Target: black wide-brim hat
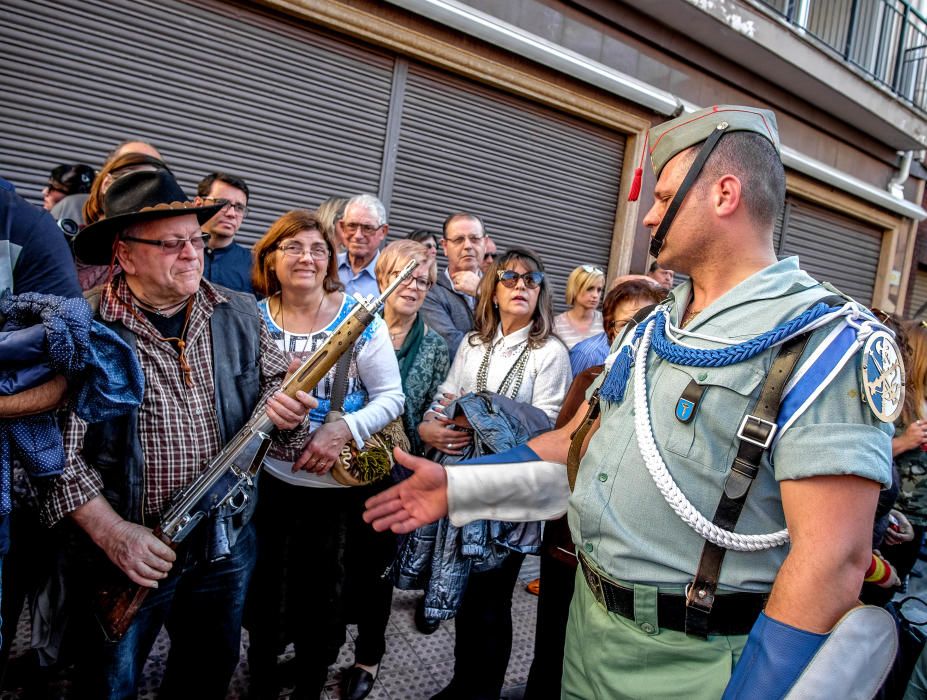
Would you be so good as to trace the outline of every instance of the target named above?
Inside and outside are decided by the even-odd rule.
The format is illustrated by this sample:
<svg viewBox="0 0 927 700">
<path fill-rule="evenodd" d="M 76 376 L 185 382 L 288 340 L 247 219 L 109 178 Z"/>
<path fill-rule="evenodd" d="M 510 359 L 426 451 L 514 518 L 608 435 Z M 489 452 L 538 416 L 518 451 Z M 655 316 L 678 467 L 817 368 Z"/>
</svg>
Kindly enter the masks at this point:
<svg viewBox="0 0 927 700">
<path fill-rule="evenodd" d="M 105 194 L 103 208 L 105 217 L 81 230 L 73 240 L 73 249 L 76 257 L 86 264 L 109 265 L 113 256 L 113 247 L 118 235 L 134 224 L 166 218 L 194 214 L 201 225 L 213 217 L 226 205 L 225 201 L 206 206 L 198 206 L 189 201 L 171 173 L 166 170 L 132 172 L 117 179 Z"/>
</svg>

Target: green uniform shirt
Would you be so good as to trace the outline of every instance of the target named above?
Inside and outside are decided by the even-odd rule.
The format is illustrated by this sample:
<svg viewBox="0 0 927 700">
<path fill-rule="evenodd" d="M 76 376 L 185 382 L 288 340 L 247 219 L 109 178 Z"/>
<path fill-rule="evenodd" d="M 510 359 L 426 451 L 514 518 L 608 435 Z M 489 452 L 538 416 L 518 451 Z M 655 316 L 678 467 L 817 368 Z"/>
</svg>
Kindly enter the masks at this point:
<svg viewBox="0 0 927 700">
<path fill-rule="evenodd" d="M 602 571 L 621 581 L 659 586 L 662 591 L 680 592 L 695 574 L 704 540 L 675 514 L 658 491 L 640 455 L 635 435 L 632 386 L 634 369 L 621 404 L 602 403 L 601 426 L 589 443 L 569 505 L 569 522 L 577 548 L 594 560 Z M 713 517 L 738 444 L 735 434 L 744 415 L 751 412 L 777 348 L 773 348 L 747 361 L 721 368 L 684 367 L 659 359 L 651 348 L 647 363 L 649 405 L 655 440 L 673 478 L 687 498 L 709 520 Z M 772 533 L 786 527 L 777 481 L 821 475 L 854 474 L 886 484 L 891 482 L 891 425 L 879 422 L 860 398 L 859 352 L 797 421 L 780 438 L 771 456 L 767 451 L 735 531 L 746 534 Z M 685 329 L 741 343 L 801 314 L 830 292 L 798 268 L 797 258 L 787 258 L 753 275 L 702 311 Z M 768 591 L 788 551 L 788 545 L 759 552 L 728 551 L 720 574 L 720 591 Z M 693 419 L 687 425 L 675 417 L 676 402 L 691 379 L 706 387 Z M 673 291 L 671 316 L 676 324 L 692 290 L 689 281 Z M 807 357 L 839 320 L 813 334 L 804 353 Z M 690 338 L 688 344 L 715 349 L 718 345 Z"/>
</svg>

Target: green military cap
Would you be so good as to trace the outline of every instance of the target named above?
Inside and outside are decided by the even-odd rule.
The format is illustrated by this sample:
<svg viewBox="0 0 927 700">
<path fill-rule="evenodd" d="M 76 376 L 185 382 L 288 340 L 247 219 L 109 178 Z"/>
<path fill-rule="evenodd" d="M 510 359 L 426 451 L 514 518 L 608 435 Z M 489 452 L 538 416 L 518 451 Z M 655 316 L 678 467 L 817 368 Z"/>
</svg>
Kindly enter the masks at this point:
<svg viewBox="0 0 927 700">
<path fill-rule="evenodd" d="M 742 131 L 754 132 L 767 138 L 779 152 L 780 144 L 775 115 L 769 110 L 743 106 L 715 105 L 715 106 L 681 116 L 652 128 L 649 135 L 650 152 L 654 173 L 658 177 L 668 161 L 681 152 L 706 140 L 712 132 L 723 122 L 727 123 L 727 132 Z"/>
</svg>

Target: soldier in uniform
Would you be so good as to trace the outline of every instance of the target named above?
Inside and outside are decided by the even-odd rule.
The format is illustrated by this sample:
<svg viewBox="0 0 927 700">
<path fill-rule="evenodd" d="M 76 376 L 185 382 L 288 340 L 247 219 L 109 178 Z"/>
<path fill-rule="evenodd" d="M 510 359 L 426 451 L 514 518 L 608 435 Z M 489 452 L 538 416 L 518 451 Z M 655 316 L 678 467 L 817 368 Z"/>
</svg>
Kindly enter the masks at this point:
<svg viewBox="0 0 927 700">
<path fill-rule="evenodd" d="M 653 205 L 643 221 L 652 230 L 651 251 L 662 267 L 682 271 L 691 277 L 645 318 L 628 325 L 580 411 L 566 427 L 541 436 L 491 464 L 438 468 L 425 460 L 401 456 L 415 476 L 368 502 L 367 521 L 402 533 L 447 512 L 456 525 L 476 518 L 535 519 L 563 512 L 569 491 L 565 469 L 572 435 L 582 459 L 567 510 L 581 565 L 568 624 L 562 691 L 563 698 L 779 698 L 789 690 L 840 619 L 855 605 L 870 557 L 871 526 L 880 486 L 890 483 L 892 420 L 900 408 L 903 371 L 890 335 L 861 307 L 800 271 L 796 257 L 777 261 L 772 242 L 774 225 L 784 200 L 785 181 L 774 114 L 750 107 L 718 106 L 674 119 L 650 130 L 650 153 L 657 178 Z"/>
</svg>

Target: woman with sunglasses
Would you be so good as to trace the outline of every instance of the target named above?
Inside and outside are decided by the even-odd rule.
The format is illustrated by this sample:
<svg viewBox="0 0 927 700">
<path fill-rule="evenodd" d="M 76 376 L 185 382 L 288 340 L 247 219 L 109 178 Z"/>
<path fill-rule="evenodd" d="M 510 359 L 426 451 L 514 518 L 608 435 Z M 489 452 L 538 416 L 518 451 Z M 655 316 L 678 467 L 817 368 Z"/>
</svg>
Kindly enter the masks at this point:
<svg viewBox="0 0 927 700">
<path fill-rule="evenodd" d="M 587 265 L 574 268 L 568 278 L 566 289 L 566 302 L 571 308 L 555 317 L 554 331 L 570 350 L 579 342 L 603 332 L 602 315 L 598 308 L 602 298 L 605 278 L 601 269 Z"/>
<path fill-rule="evenodd" d="M 346 552 L 355 546 L 350 537 L 353 523 L 360 524 L 363 502 L 375 492 L 364 486 L 344 489 L 329 473 L 344 446 L 353 440 L 358 446 L 402 413 L 403 397 L 398 368 L 386 325 L 377 317 L 353 345 L 343 403 L 344 416 L 328 423 L 336 367 L 311 391 L 320 404 L 309 415 L 312 433 L 295 463 L 272 458 L 265 459 L 255 520 L 259 550 L 249 600 L 251 698 L 276 698 L 279 690 L 277 659 L 282 643 L 293 640 L 296 656 L 294 663 L 298 697 L 318 697 L 345 636 L 343 610 Z M 258 303 L 272 338 L 291 359 L 305 360 L 324 344 L 357 302 L 343 293 L 336 266 L 332 241 L 322 233 L 315 214 L 297 209 L 278 218 L 254 247 L 255 263 L 252 279 L 255 290 L 267 297 Z"/>
<path fill-rule="evenodd" d="M 551 298 L 540 259 L 531 251 L 515 248 L 499 257 L 488 269 L 481 282 L 475 329 L 459 347 L 446 381 L 440 386 L 432 407 L 419 427 L 419 433 L 425 442 L 440 452 L 455 458 L 464 453 L 472 439 L 471 433 L 454 429 L 442 412 L 448 403 L 464 393 L 485 391 L 494 392 L 543 411 L 553 426 L 571 380 L 568 352 L 563 344 L 552 332 Z M 456 619 L 455 664 L 454 676 L 449 686 L 434 697 L 442 700 L 454 699 L 499 698 L 512 644 L 511 598 L 525 554 L 510 552 L 499 568 L 470 573 Z"/>
</svg>

